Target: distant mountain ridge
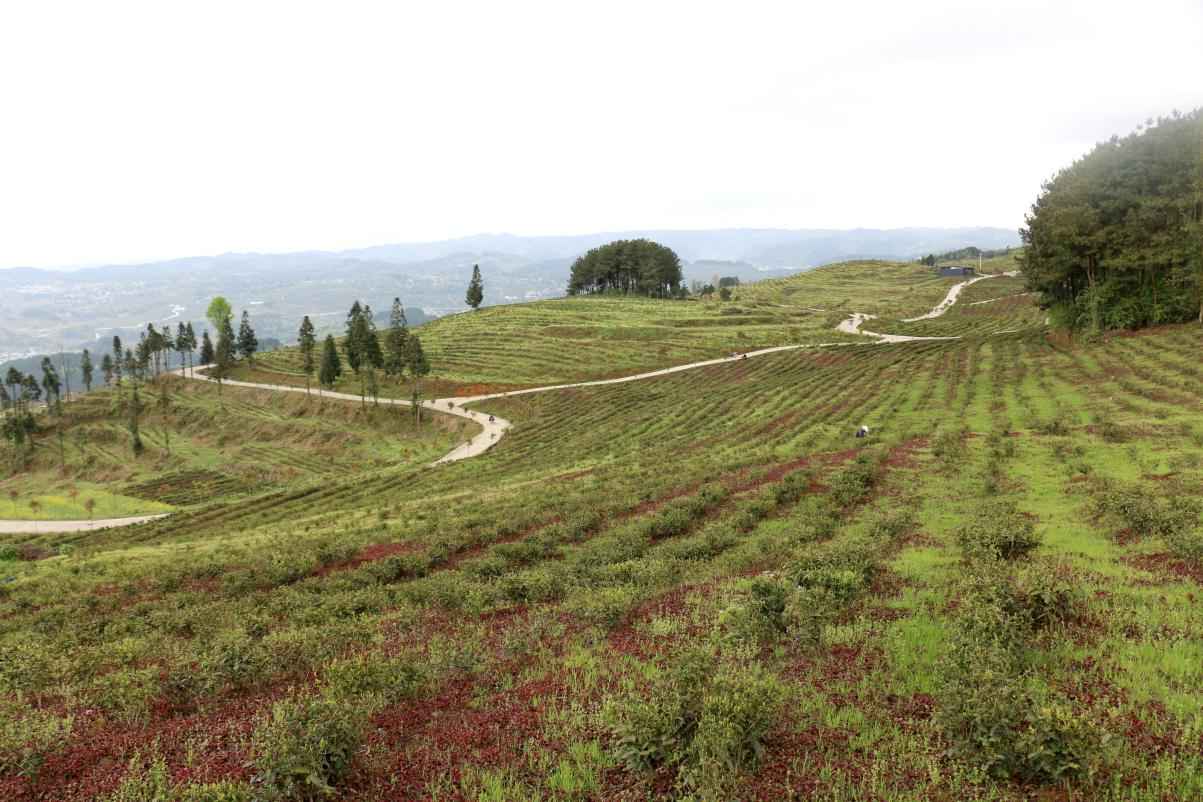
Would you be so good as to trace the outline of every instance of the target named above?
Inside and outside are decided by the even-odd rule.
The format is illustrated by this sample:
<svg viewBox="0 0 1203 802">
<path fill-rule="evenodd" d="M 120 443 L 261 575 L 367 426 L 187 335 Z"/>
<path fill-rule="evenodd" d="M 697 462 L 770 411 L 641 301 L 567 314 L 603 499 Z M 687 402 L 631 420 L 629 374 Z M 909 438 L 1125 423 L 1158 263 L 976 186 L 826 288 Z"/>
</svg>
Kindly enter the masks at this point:
<svg viewBox="0 0 1203 802">
<path fill-rule="evenodd" d="M 241 266 L 251 270 L 296 268 L 334 259 L 407 264 L 462 256 L 510 255 L 527 260 L 572 259 L 589 249 L 616 239 L 650 238 L 673 248 L 684 261 L 710 260 L 739 261 L 762 267 L 806 267 L 850 259 L 873 258 L 905 259 L 971 246 L 989 250 L 1020 245 L 1017 231 L 993 227 L 935 228 L 930 226 L 893 229 L 745 229 L 677 230 L 643 229 L 571 235 L 531 236 L 487 233 L 436 241 L 388 244 L 336 251 L 315 250 L 280 253 L 228 253 L 212 256 L 195 256 L 135 264 L 93 266 L 67 270 L 20 267 L 0 269 L 0 285 L 51 277 L 62 278 L 65 273 L 82 280 L 129 278 L 151 266 L 170 273 L 220 265 L 234 272 Z"/>
</svg>

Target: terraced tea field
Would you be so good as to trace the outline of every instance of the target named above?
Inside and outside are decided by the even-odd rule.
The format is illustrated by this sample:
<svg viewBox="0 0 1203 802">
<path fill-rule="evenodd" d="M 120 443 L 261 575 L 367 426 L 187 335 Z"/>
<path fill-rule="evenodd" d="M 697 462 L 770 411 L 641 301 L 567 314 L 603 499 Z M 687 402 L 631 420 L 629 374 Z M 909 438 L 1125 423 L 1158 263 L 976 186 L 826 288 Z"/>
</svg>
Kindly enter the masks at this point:
<svg viewBox="0 0 1203 802">
<path fill-rule="evenodd" d="M 1203 795 L 1203 620 L 1198 613 L 1203 497 L 1203 331 L 1191 325 L 1081 345 L 1050 334 L 1016 281 L 995 277 L 971 286 L 946 316 L 921 322 L 960 339 L 789 350 L 641 381 L 492 399 L 473 405 L 512 421 L 511 431 L 483 456 L 431 469 L 393 462 L 350 476 L 337 471 L 97 536 L 40 535 L 27 541 L 60 557 L 0 563 L 0 690 L 3 694 L 0 790 L 7 799 L 344 799 L 365 800 L 1194 799 Z M 777 302 L 873 313 L 882 332 L 938 303 L 952 281 L 856 265 L 841 296 L 838 269 L 740 290 L 742 304 Z M 508 345 L 513 378 L 464 343 L 455 375 L 465 382 L 533 383 L 545 344 Z M 251 426 L 288 427 L 295 398 L 254 398 L 234 429 L 213 428 L 213 439 Z M 556 379 L 664 363 L 625 342 L 628 356 L 548 368 Z M 319 469 L 294 448 L 273 457 L 272 438 L 240 438 L 227 445 L 301 475 Z M 326 410 L 351 436 L 354 404 Z M 317 423 L 305 443 L 326 443 Z"/>
<path fill-rule="evenodd" d="M 913 263 L 857 262 L 817 269 L 788 278 L 737 287 L 732 301 L 672 301 L 610 297 L 586 297 L 494 307 L 438 319 L 419 328 L 423 343 L 442 385 L 429 390 L 435 395 L 453 395 L 461 384 L 465 395 L 510 387 L 542 385 L 621 376 L 773 346 L 857 339 L 833 332 L 836 323 L 853 310 L 885 316 L 934 305 L 957 280 L 936 277 L 931 269 Z M 268 370 L 292 375 L 292 382 L 303 382 L 299 354 L 292 348 L 263 355 L 257 381 L 269 377 Z M 338 390 L 359 392 L 354 377 L 345 377 Z M 408 385 L 395 393 L 408 398 Z"/>
</svg>

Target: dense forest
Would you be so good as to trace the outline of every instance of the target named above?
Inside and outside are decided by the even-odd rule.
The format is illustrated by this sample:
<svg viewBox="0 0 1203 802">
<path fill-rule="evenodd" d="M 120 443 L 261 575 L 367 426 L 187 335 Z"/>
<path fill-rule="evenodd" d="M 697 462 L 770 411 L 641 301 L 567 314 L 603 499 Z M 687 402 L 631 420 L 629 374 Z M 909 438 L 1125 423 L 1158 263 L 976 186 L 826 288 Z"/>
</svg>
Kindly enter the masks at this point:
<svg viewBox="0 0 1203 802">
<path fill-rule="evenodd" d="M 1029 289 L 1039 292 L 1058 324 L 1089 331 L 1141 327 L 1203 318 L 1203 109 L 1154 120 L 1124 138 L 1112 137 L 1046 183 L 1021 232 L 1026 248 L 1022 260 Z"/>
<path fill-rule="evenodd" d="M 576 259 L 572 265 L 568 291 L 569 295 L 604 293 L 634 294 L 655 297 L 674 297 L 683 294 L 681 261 L 672 249 L 646 239 L 618 240 L 590 250 Z"/>
</svg>

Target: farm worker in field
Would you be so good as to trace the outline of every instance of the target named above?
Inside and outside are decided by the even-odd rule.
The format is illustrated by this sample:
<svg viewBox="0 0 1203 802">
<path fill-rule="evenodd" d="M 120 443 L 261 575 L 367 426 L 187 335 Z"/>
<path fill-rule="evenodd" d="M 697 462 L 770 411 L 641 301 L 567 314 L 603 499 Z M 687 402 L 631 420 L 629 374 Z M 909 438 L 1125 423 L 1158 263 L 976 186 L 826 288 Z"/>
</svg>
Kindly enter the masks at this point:
<svg viewBox="0 0 1203 802">
<path fill-rule="evenodd" d="M 857 431 L 856 436 L 858 438 L 864 438 L 868 436 L 870 432 L 869 426 L 862 425 Z"/>
</svg>

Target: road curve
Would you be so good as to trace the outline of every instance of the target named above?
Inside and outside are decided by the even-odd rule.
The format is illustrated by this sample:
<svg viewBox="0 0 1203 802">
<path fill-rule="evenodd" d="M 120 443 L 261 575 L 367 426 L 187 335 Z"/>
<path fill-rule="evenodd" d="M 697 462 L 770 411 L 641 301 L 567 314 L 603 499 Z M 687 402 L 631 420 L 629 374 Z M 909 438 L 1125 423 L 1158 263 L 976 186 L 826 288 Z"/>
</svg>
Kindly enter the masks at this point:
<svg viewBox="0 0 1203 802">
<path fill-rule="evenodd" d="M 112 527 L 122 527 L 166 517 L 169 513 L 90 520 L 0 520 L 0 534 L 31 534 L 72 532 L 96 530 Z"/>
</svg>

